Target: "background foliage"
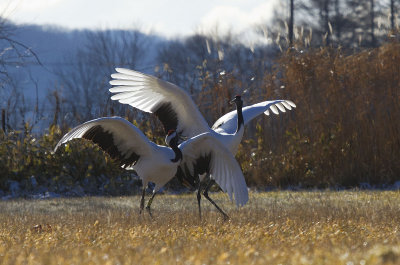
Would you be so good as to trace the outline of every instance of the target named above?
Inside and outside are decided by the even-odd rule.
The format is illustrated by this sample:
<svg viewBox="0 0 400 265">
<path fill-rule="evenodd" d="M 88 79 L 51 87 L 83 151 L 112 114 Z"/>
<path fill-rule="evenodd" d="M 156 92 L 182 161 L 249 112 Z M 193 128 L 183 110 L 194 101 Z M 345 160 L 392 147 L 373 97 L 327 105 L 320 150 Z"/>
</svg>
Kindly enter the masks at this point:
<svg viewBox="0 0 400 265">
<path fill-rule="evenodd" d="M 373 49 L 347 54 L 340 49 L 327 47 L 319 49 L 297 50 L 290 50 L 278 58 L 273 71 L 264 74 L 260 88 L 262 96 L 249 92 L 244 94 L 245 104 L 251 104 L 266 99 L 284 98 L 293 100 L 298 106 L 295 110 L 276 116 L 258 118 L 249 126 L 237 156 L 250 186 L 264 187 L 268 186 L 281 187 L 295 186 L 306 187 L 353 187 L 367 183 L 371 185 L 393 184 L 400 175 L 400 126 L 398 122 L 400 118 L 400 43 L 395 41 Z M 100 186 L 104 189 L 110 188 L 110 194 L 116 193 L 117 178 L 133 176 L 123 171 L 97 148 L 89 144 L 72 143 L 54 154 L 52 150 L 67 128 L 61 131 L 59 126 L 51 126 L 43 135 L 33 136 L 28 123 L 23 131 L 1 132 L 0 151 L 1 166 L 0 184 L 2 189 L 7 189 L 7 182 L 11 180 L 22 181 L 29 188 L 31 175 L 40 183 L 47 183 L 59 192 L 57 184 L 62 183 L 69 185 L 79 183 L 90 191 L 87 183 L 94 183 L 93 192 Z M 202 113 L 214 120 L 224 113 L 230 110 L 224 99 L 228 99 L 241 84 L 232 74 L 226 72 L 213 86 L 198 93 L 197 99 Z M 147 134 L 150 139 L 159 143 L 163 142 L 162 128 L 158 121 L 145 115 L 137 125 Z M 127 110 L 127 118 L 141 115 L 131 110 Z M 213 77 L 206 75 L 204 82 Z"/>
<path fill-rule="evenodd" d="M 239 36 L 217 32 L 199 33 L 183 38 L 157 43 L 156 54 L 148 54 L 150 43 L 139 31 L 88 31 L 86 41 L 61 64 L 52 69 L 57 77 L 57 83 L 49 89 L 45 99 L 38 99 L 38 85 L 31 76 L 32 88 L 36 89 L 36 102 L 33 107 L 28 104 L 19 81 L 9 69 L 17 69 L 20 75 L 28 64 L 41 64 L 36 54 L 28 47 L 13 39 L 14 25 L 0 18 L 0 91 L 1 100 L 0 157 L 0 193 L 9 191 L 15 181 L 23 190 L 34 190 L 44 186 L 43 191 L 76 194 L 127 194 L 135 191 L 139 182 L 132 172 L 123 171 L 108 157 L 90 143 L 74 142 L 53 154 L 53 148 L 64 133 L 78 124 L 97 117 L 118 115 L 135 123 L 152 141 L 162 144 L 164 137 L 161 124 L 152 116 L 110 100 L 108 81 L 114 67 L 125 67 L 152 73 L 187 90 L 210 125 L 232 108 L 227 103 L 236 93 L 242 94 L 246 105 L 273 99 L 290 99 L 298 105 L 296 109 L 278 116 L 259 117 L 248 126 L 237 156 L 250 186 L 259 188 L 274 187 L 363 187 L 392 185 L 400 180 L 400 124 L 400 51 L 398 13 L 398 3 L 394 1 L 310 0 L 298 0 L 293 7 L 295 25 L 288 25 L 288 6 L 283 3 L 276 11 L 272 26 L 258 25 L 253 29 L 261 41 L 244 44 Z M 144 62 L 150 63 L 145 69 L 137 69 Z"/>
<path fill-rule="evenodd" d="M 277 125 L 280 121 L 269 119 L 258 122 L 255 139 L 244 141 L 241 156 L 243 167 L 258 185 L 264 185 L 266 181 L 275 186 L 299 185 L 309 187 L 355 186 L 363 183 L 376 184 L 388 184 L 399 180 L 400 168 L 399 158 L 400 136 L 399 118 L 400 86 L 400 47 L 398 42 L 384 44 L 378 48 L 366 50 L 352 54 L 347 54 L 340 49 L 325 48 L 319 49 L 312 49 L 306 52 L 293 50 L 280 57 L 278 67 L 275 72 L 266 76 L 266 80 L 277 80 L 280 73 L 280 82 L 266 82 L 266 98 L 280 97 L 293 99 L 299 107 L 289 115 L 282 115 L 284 127 L 277 129 L 281 132 L 276 136 L 271 124 Z M 253 156 L 249 156 L 252 152 L 252 148 L 257 148 Z M 284 89 L 279 88 L 279 84 L 284 84 Z M 251 163 L 257 163 L 256 167 L 251 167 Z M 266 180 L 265 175 L 270 176 Z"/>
</svg>

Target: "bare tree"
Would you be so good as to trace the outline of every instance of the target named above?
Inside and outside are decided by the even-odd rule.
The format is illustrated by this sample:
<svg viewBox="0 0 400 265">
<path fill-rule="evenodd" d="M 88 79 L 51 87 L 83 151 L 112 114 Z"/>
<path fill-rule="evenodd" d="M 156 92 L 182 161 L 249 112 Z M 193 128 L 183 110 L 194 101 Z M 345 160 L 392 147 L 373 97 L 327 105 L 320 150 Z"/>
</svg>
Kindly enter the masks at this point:
<svg viewBox="0 0 400 265">
<path fill-rule="evenodd" d="M 328 45 L 342 46 L 351 48 L 363 46 L 368 47 L 372 47 L 378 45 L 380 41 L 384 40 L 388 32 L 382 21 L 386 21 L 386 14 L 390 12 L 391 24 L 394 28 L 395 13 L 395 1 L 390 1 L 390 9 L 384 1 L 368 0 L 299 0 L 293 3 L 293 7 L 282 2 L 277 8 L 274 13 L 273 23 L 269 26 L 265 26 L 268 30 L 269 35 L 281 49 L 286 48 L 288 44 L 294 42 L 294 45 L 298 44 L 302 44 L 315 46 Z M 293 26 L 293 32 L 292 34 L 290 15 L 292 12 L 296 13 L 296 22 Z M 309 34 L 311 38 L 307 37 L 306 29 L 311 29 Z M 289 25 L 285 22 L 289 15 Z"/>
<path fill-rule="evenodd" d="M 394 31 L 395 27 L 395 9 L 394 0 L 390 0 L 390 18 L 391 26 L 391 30 Z"/>
<path fill-rule="evenodd" d="M 144 58 L 146 50 L 144 37 L 137 31 L 114 31 L 108 30 L 106 31 L 87 32 L 87 40 L 84 46 L 78 50 L 74 57 L 66 59 L 66 64 L 73 67 L 65 67 L 61 69 L 56 69 L 60 82 L 58 95 L 62 98 L 62 107 L 60 107 L 61 115 L 57 116 L 67 120 L 67 124 L 84 121 L 102 115 L 114 114 L 119 105 L 111 102 L 107 96 L 109 85 L 110 75 L 114 70 L 115 67 L 126 67 L 135 69 L 140 61 Z"/>
<path fill-rule="evenodd" d="M 16 30 L 16 27 L 5 19 L 0 16 L 0 78 L 3 82 L 8 79 L 8 67 L 24 66 L 28 62 L 34 61 L 40 63 L 40 61 L 36 54 L 28 47 L 22 43 L 13 38 L 13 35 Z"/>
<path fill-rule="evenodd" d="M 293 45 L 293 37 L 294 21 L 294 0 L 290 0 L 290 10 L 289 27 L 289 41 L 291 48 Z"/>
<path fill-rule="evenodd" d="M 340 43 L 341 41 L 342 30 L 343 24 L 343 17 L 340 11 L 341 10 L 341 6 L 340 5 L 341 1 L 339 0 L 335 0 L 334 4 L 335 14 L 333 24 L 335 29 L 335 33 L 337 38 L 337 42 Z"/>
<path fill-rule="evenodd" d="M 371 43 L 372 47 L 374 47 L 376 46 L 375 29 L 375 2 L 374 0 L 370 0 L 370 25 Z"/>
<path fill-rule="evenodd" d="M 16 128 L 20 124 L 16 121 L 20 120 L 24 121 L 26 113 L 34 109 L 30 110 L 25 103 L 24 94 L 21 87 L 18 76 L 22 74 L 26 74 L 24 66 L 30 63 L 37 63 L 41 65 L 40 61 L 36 54 L 28 47 L 14 38 L 17 27 L 0 16 L 0 95 L 3 100 L 0 104 L 3 115 L 3 124 L 8 127 Z"/>
<path fill-rule="evenodd" d="M 251 96 L 256 98 L 253 100 L 259 100 L 263 98 L 264 93 L 262 84 L 264 75 L 269 68 L 276 51 L 272 52 L 270 48 L 262 45 L 251 47 L 246 46 L 238 41 L 237 36 L 228 34 L 224 36 L 209 33 L 207 34 L 197 34 L 187 38 L 166 43 L 159 51 L 157 60 L 160 66 L 159 76 L 180 86 L 188 91 L 196 101 L 206 119 L 211 122 L 226 112 L 229 108 L 224 99 L 232 97 L 236 93 L 246 93 L 246 98 L 250 100 Z"/>
</svg>

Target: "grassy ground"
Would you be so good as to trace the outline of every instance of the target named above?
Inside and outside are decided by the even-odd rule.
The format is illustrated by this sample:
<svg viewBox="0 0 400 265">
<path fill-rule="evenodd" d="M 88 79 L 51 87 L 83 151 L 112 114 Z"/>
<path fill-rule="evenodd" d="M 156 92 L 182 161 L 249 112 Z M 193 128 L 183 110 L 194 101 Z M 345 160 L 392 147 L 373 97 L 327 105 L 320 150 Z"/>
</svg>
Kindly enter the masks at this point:
<svg viewBox="0 0 400 265">
<path fill-rule="evenodd" d="M 139 197 L 104 198 L 96 197 L 69 199 L 1 201 L 0 206 L 0 264 L 400 264 L 400 193 L 371 191 L 335 192 L 282 192 L 252 193 L 248 205 L 241 209 L 237 210 L 224 194 L 211 194 L 232 218 L 225 223 L 220 216 L 207 202 L 203 202 L 204 216 L 202 222 L 198 218 L 195 194 L 177 196 L 163 195 L 156 197 L 154 203 L 154 221 L 148 215 L 138 216 Z"/>
</svg>

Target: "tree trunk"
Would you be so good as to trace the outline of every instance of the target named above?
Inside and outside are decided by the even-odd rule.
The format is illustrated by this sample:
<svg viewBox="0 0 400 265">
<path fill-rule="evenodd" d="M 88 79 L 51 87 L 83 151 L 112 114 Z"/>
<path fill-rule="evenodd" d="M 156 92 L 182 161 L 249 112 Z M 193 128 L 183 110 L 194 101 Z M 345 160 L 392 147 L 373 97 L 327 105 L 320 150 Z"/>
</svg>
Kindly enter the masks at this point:
<svg viewBox="0 0 400 265">
<path fill-rule="evenodd" d="M 290 13 L 289 26 L 288 24 L 289 30 L 289 44 L 291 48 L 293 45 L 293 34 L 294 18 L 294 0 L 290 0 Z"/>
<path fill-rule="evenodd" d="M 395 28 L 394 21 L 394 17 L 395 13 L 394 8 L 394 0 L 390 0 L 390 13 L 391 11 L 390 16 L 391 25 L 391 29 L 393 32 Z"/>
<path fill-rule="evenodd" d="M 53 94 L 53 95 L 55 99 L 55 108 L 53 120 L 52 126 L 56 126 L 57 124 L 59 114 L 61 110 L 60 107 L 60 99 L 58 93 L 58 91 L 54 91 Z"/>
<path fill-rule="evenodd" d="M 375 6 L 374 0 L 370 0 L 370 15 L 371 21 L 370 19 L 371 31 L 371 46 L 374 47 L 375 47 L 376 43 L 375 34 L 375 22 L 374 24 L 375 16 L 374 6 Z"/>
<path fill-rule="evenodd" d="M 325 0 L 324 3 L 324 20 L 326 35 L 326 45 L 329 45 L 330 43 L 331 31 L 329 25 L 329 0 Z"/>
<path fill-rule="evenodd" d="M 335 33 L 337 37 L 337 42 L 340 43 L 341 37 L 342 22 L 341 18 L 340 9 L 340 2 L 339 0 L 335 0 L 335 17 L 336 15 L 335 22 L 335 28 L 336 32 Z"/>
<path fill-rule="evenodd" d="M 2 121 L 2 129 L 5 134 L 6 130 L 6 113 L 5 109 L 2 109 L 2 115 L 1 113 Z"/>
</svg>

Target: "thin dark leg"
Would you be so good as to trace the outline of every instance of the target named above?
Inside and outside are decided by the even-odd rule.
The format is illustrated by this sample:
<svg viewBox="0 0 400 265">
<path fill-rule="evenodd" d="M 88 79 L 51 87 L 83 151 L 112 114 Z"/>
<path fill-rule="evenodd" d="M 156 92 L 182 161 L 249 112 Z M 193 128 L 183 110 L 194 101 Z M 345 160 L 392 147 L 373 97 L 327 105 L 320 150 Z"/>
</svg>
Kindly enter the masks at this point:
<svg viewBox="0 0 400 265">
<path fill-rule="evenodd" d="M 199 215 L 200 221 L 202 217 L 201 214 L 201 204 L 200 206 L 201 198 L 201 188 L 200 183 L 198 188 L 197 195 L 197 199 L 198 203 Z"/>
<path fill-rule="evenodd" d="M 204 196 L 217 208 L 224 217 L 224 220 L 228 220 L 229 218 L 229 217 L 215 202 L 209 197 L 208 192 L 209 188 L 213 185 L 215 181 L 211 179 L 208 184 L 206 188 L 203 193 Z"/>
<path fill-rule="evenodd" d="M 150 198 L 146 207 L 146 209 L 148 212 L 150 216 L 151 217 L 153 218 L 151 211 L 151 207 L 150 209 L 153 200 L 156 194 L 156 192 L 153 192 L 153 194 L 151 198 Z"/>
<path fill-rule="evenodd" d="M 141 200 L 140 203 L 140 210 L 139 214 L 141 214 L 144 208 L 144 196 L 145 198 L 146 187 L 143 187 Z"/>
</svg>

